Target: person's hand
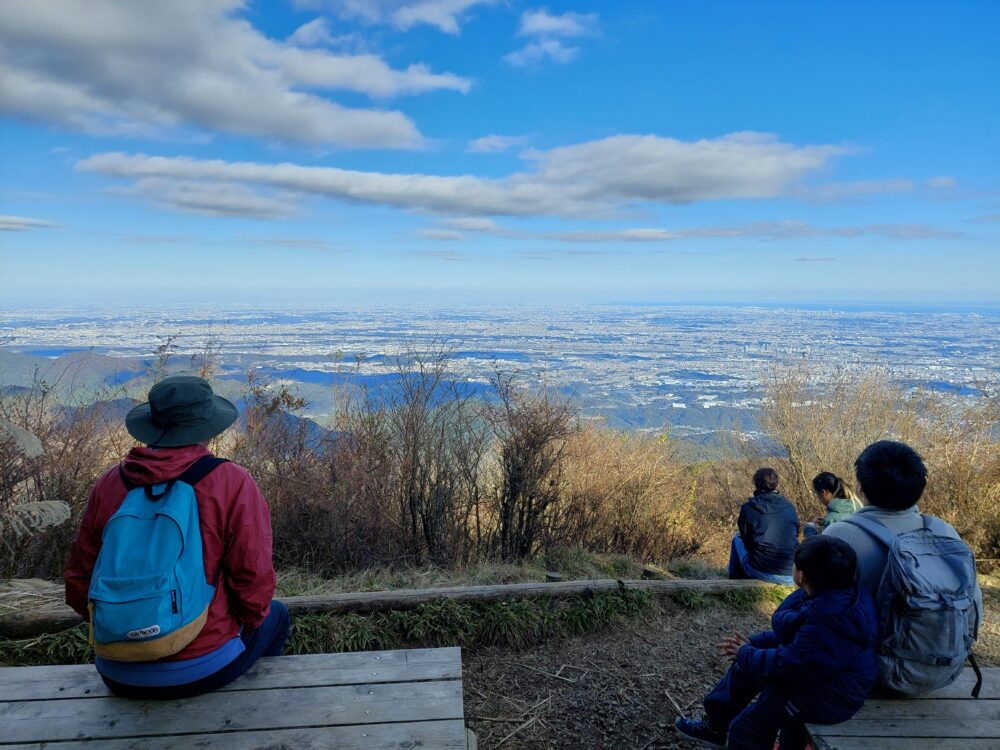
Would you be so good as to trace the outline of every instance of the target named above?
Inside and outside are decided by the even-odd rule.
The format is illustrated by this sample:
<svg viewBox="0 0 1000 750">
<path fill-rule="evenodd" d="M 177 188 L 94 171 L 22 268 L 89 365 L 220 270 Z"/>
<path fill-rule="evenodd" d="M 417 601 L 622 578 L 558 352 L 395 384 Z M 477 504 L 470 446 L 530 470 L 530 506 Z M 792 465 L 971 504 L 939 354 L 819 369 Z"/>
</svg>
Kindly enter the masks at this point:
<svg viewBox="0 0 1000 750">
<path fill-rule="evenodd" d="M 735 660 L 737 653 L 743 645 L 749 644 L 749 640 L 745 635 L 738 631 L 734 631 L 733 635 L 725 637 L 717 646 L 721 654 L 731 660 Z"/>
<path fill-rule="evenodd" d="M 812 524 L 817 526 L 821 525 L 822 519 L 818 516 L 813 519 L 812 520 Z"/>
</svg>

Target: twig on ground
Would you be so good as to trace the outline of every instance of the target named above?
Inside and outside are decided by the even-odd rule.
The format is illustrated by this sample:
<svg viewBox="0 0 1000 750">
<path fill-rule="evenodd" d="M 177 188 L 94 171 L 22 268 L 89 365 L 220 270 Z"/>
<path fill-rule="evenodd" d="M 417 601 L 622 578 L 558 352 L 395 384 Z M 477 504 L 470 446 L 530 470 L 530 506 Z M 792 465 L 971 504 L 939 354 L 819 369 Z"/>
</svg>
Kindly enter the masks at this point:
<svg viewBox="0 0 1000 750">
<path fill-rule="evenodd" d="M 555 674 L 534 668 L 528 665 L 518 662 L 518 665 L 522 667 L 543 675 L 566 681 L 564 682 L 574 683 L 578 682 L 579 678 L 575 679 L 560 676 L 559 674 Z"/>
<path fill-rule="evenodd" d="M 670 693 L 669 691 L 665 689 L 664 692 L 666 696 L 677 712 L 679 717 L 684 717 L 684 712 L 680 706 Z"/>
<path fill-rule="evenodd" d="M 523 729 L 526 728 L 536 721 L 535 716 L 526 721 L 501 740 L 497 745 L 498 749 L 501 746 Z"/>
</svg>

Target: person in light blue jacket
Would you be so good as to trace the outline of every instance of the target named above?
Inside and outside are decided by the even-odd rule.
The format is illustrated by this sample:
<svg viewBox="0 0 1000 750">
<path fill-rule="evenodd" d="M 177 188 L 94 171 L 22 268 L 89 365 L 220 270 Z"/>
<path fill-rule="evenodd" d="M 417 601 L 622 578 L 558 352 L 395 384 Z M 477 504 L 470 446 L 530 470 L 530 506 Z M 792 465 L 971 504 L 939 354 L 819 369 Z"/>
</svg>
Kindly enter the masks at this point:
<svg viewBox="0 0 1000 750">
<path fill-rule="evenodd" d="M 817 499 L 826 508 L 825 516 L 814 518 L 812 522 L 803 524 L 803 532 L 806 537 L 824 533 L 832 524 L 845 519 L 863 507 L 861 502 L 843 480 L 831 472 L 826 471 L 818 474 L 812 481 L 813 492 Z"/>
</svg>

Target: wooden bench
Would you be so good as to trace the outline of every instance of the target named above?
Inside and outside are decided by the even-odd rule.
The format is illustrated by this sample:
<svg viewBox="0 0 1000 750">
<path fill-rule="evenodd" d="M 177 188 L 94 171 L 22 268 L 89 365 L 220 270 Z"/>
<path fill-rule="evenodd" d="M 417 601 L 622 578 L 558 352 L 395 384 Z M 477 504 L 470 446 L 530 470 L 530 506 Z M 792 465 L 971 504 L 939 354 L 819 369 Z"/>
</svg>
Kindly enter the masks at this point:
<svg viewBox="0 0 1000 750">
<path fill-rule="evenodd" d="M 25 750 L 57 747 L 61 750 L 111 750 L 203 748 L 209 750 L 291 750 L 408 748 L 462 750 L 475 747 L 475 737 L 465 729 L 460 648 L 444 648 L 262 658 L 249 672 L 220 691 L 181 701 L 153 702 L 124 700 L 111 695 L 91 665 L 0 668 L 0 750 Z"/>
<path fill-rule="evenodd" d="M 851 720 L 837 725 L 807 725 L 815 750 L 998 750 L 1000 746 L 1000 668 L 982 669 L 984 681 L 979 699 L 970 698 L 975 677 L 971 669 L 966 669 L 962 676 L 951 686 L 918 698 L 906 699 L 869 699 L 859 713 Z"/>
</svg>

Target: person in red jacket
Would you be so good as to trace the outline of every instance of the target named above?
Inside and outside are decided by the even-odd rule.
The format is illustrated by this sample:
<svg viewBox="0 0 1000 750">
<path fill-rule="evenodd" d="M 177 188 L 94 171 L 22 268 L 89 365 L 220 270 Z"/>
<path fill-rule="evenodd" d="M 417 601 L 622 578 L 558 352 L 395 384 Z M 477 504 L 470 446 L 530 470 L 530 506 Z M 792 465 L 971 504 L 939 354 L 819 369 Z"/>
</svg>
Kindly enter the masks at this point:
<svg viewBox="0 0 1000 750">
<path fill-rule="evenodd" d="M 217 587 L 203 629 L 183 650 L 172 656 L 154 662 L 125 662 L 97 657 L 96 666 L 107 686 L 119 696 L 146 699 L 169 699 L 189 697 L 220 688 L 244 673 L 260 656 L 279 656 L 290 632 L 290 619 L 286 606 L 273 598 L 276 580 L 272 560 L 272 534 L 269 507 L 248 470 L 230 462 L 221 463 L 194 486 L 199 514 L 206 579 Z M 212 455 L 203 444 L 229 427 L 238 417 L 234 404 L 215 394 L 204 378 L 173 374 L 151 388 L 148 402 L 135 407 L 125 418 L 129 433 L 147 446 L 132 449 L 121 463 L 104 474 L 92 490 L 65 571 L 66 603 L 88 619 L 88 594 L 94 566 L 101 548 L 103 527 L 120 507 L 130 486 L 147 486 L 175 479 L 201 458 Z"/>
</svg>

